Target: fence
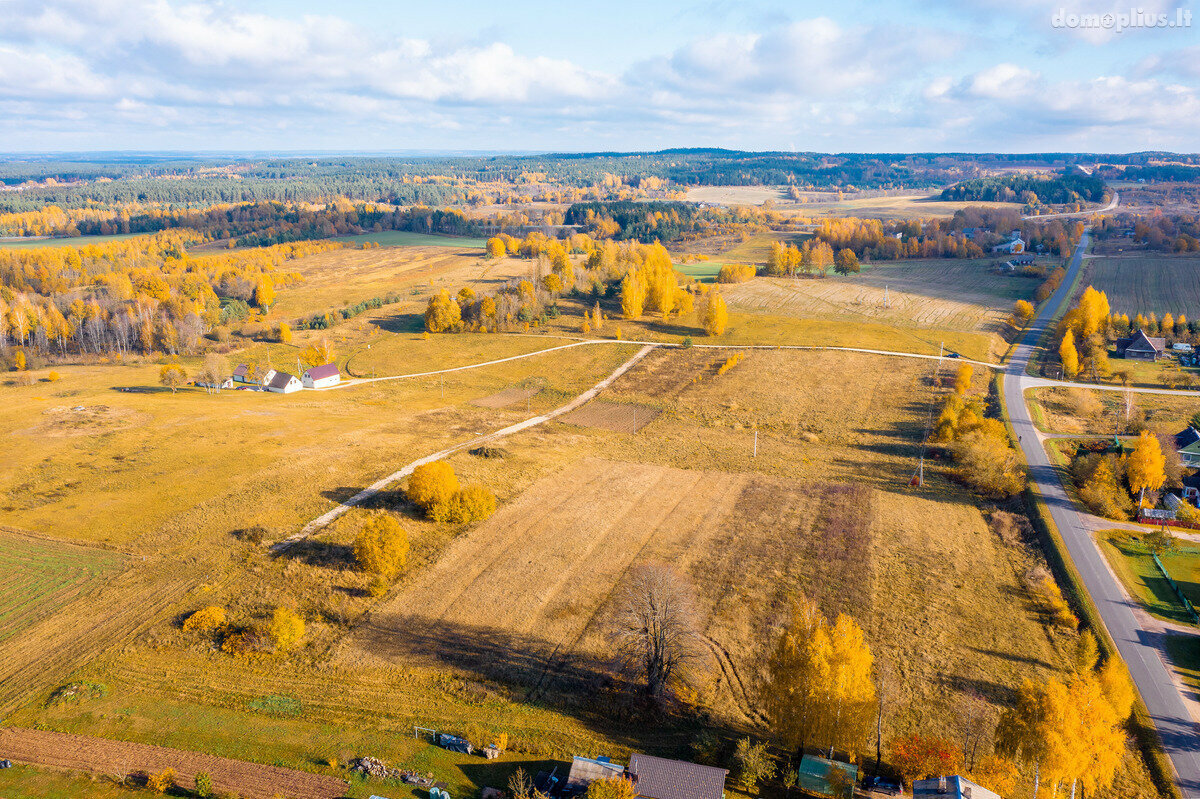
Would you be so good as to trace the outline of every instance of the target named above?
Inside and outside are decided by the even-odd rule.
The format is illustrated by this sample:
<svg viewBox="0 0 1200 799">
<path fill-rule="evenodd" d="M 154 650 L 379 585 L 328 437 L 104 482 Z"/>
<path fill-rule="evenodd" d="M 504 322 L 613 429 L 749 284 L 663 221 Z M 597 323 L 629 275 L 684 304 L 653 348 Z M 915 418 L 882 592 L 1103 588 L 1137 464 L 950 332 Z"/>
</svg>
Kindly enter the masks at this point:
<svg viewBox="0 0 1200 799">
<path fill-rule="evenodd" d="M 1197 613 L 1191 602 L 1184 594 L 1176 582 L 1171 576 L 1157 554 L 1151 553 L 1152 559 L 1158 569 L 1177 596 L 1181 602 L 1190 619 L 1194 623 L 1200 623 L 1200 614 Z"/>
</svg>

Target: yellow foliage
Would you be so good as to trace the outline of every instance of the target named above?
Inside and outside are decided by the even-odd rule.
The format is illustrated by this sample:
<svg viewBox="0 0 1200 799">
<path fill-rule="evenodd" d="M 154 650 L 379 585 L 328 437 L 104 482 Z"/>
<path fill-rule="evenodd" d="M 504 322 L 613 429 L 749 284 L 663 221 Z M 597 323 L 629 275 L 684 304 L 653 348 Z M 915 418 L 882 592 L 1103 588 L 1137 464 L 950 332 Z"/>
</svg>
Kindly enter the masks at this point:
<svg viewBox="0 0 1200 799">
<path fill-rule="evenodd" d="M 443 461 L 437 461 L 415 467 L 409 479 L 407 490 L 407 497 L 411 502 L 428 511 L 439 505 L 446 505 L 459 487 L 458 482 L 451 465 Z"/>
<path fill-rule="evenodd" d="M 294 611 L 285 607 L 275 608 L 269 627 L 269 634 L 278 650 L 289 650 L 304 637 L 305 627 L 303 619 Z"/>
<path fill-rule="evenodd" d="M 438 333 L 451 331 L 457 328 L 461 323 L 461 307 L 452 300 L 447 289 L 442 289 L 430 298 L 424 317 L 427 332 Z"/>
<path fill-rule="evenodd" d="M 152 774 L 147 777 L 147 787 L 150 791 L 161 794 L 165 793 L 175 786 L 175 771 L 169 768 L 157 774 Z"/>
<path fill-rule="evenodd" d="M 366 523 L 357 535 L 354 546 L 354 555 L 359 568 L 368 573 L 376 574 L 388 579 L 392 579 L 405 568 L 409 551 L 409 541 L 406 533 L 394 518 L 385 514 L 373 517 Z"/>
<path fill-rule="evenodd" d="M 719 368 L 717 374 L 722 375 L 730 370 L 739 363 L 744 357 L 742 353 L 735 353 L 728 358 Z"/>
<path fill-rule="evenodd" d="M 190 614 L 183 624 L 184 631 L 211 633 L 224 626 L 226 622 L 227 616 L 225 609 L 216 605 L 205 607 Z"/>
<path fill-rule="evenodd" d="M 709 336 L 721 336 L 725 331 L 728 324 L 728 312 L 726 304 L 719 291 L 714 290 L 707 295 L 703 313 L 703 325 Z"/>
<path fill-rule="evenodd" d="M 1165 459 L 1158 438 L 1147 431 L 1142 431 L 1132 452 L 1126 459 L 1126 477 L 1132 492 L 1138 493 L 1144 489 L 1157 490 L 1165 483 Z"/>
</svg>

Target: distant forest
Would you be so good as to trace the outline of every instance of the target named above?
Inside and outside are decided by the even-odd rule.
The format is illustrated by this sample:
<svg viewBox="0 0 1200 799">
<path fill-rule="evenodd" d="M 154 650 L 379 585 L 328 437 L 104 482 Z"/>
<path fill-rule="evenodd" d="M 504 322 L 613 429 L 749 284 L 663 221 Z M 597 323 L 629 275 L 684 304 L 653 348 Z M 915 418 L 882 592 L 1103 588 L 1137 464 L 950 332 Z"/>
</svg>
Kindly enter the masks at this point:
<svg viewBox="0 0 1200 799">
<path fill-rule="evenodd" d="M 1026 174 L 1015 174 L 978 178 L 961 182 L 944 190 L 941 195 L 942 200 L 1064 204 L 1081 201 L 1100 202 L 1104 196 L 1105 182 L 1100 176 L 1088 175 L 1073 169 L 1051 177 Z"/>
<path fill-rule="evenodd" d="M 1000 166 L 1023 165 L 1059 170 L 1096 161 L 1150 170 L 1154 161 L 1192 162 L 1192 157 L 1158 153 L 1095 157 L 1085 154 L 961 154 L 951 153 L 875 154 L 792 152 L 749 152 L 715 149 L 683 149 L 638 153 L 593 153 L 438 157 L 397 156 L 279 157 L 229 157 L 130 155 L 54 157 L 0 156 L 0 195 L 0 212 L 19 213 L 53 205 L 69 210 L 97 205 L 156 205 L 168 208 L 200 208 L 222 203 L 323 201 L 340 196 L 352 201 L 437 207 L 465 202 L 480 186 L 549 184 L 579 188 L 609 185 L 615 175 L 632 187 L 667 181 L 679 187 L 703 185 L 788 185 L 807 190 L 846 191 L 932 188 L 958 182 L 982 195 L 991 184 L 986 172 Z M 1045 202 L 1059 202 L 1051 187 L 1031 188 Z M 1067 186 L 1086 198 L 1095 191 L 1085 182 Z"/>
</svg>

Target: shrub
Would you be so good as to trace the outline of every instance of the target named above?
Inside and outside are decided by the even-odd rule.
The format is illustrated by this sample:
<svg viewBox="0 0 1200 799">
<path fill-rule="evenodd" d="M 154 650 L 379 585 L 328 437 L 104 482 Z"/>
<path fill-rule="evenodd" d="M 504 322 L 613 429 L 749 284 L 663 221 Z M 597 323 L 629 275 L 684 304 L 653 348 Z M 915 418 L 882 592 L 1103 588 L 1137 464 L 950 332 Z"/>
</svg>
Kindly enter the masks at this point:
<svg viewBox="0 0 1200 799">
<path fill-rule="evenodd" d="M 183 630 L 190 632 L 212 633 L 226 624 L 227 616 L 224 608 L 213 605 L 198 610 L 189 615 L 183 624 Z"/>
<path fill-rule="evenodd" d="M 280 343 L 287 344 L 292 342 L 292 334 L 289 324 L 281 322 L 278 327 L 277 332 L 277 339 Z"/>
<path fill-rule="evenodd" d="M 274 643 L 277 650 L 287 650 L 293 647 L 304 636 L 305 628 L 303 619 L 294 611 L 285 607 L 279 607 L 274 611 L 269 628 L 269 634 Z"/>
<path fill-rule="evenodd" d="M 469 486 L 454 493 L 447 505 L 445 517 L 448 521 L 461 524 L 469 523 L 486 519 L 494 513 L 496 508 L 496 498 L 493 492 L 482 486 Z"/>
<path fill-rule="evenodd" d="M 728 284 L 745 282 L 755 277 L 757 273 L 756 269 L 753 265 L 747 264 L 725 264 L 720 269 L 716 279 L 718 283 L 724 283 Z"/>
<path fill-rule="evenodd" d="M 45 379 L 49 382 L 56 382 L 61 379 L 61 375 L 56 371 L 50 371 Z"/>
<path fill-rule="evenodd" d="M 379 576 L 382 582 L 395 577 L 405 567 L 409 550 L 409 543 L 407 535 L 394 518 L 388 515 L 379 515 L 370 519 L 363 527 L 356 538 L 354 546 L 354 555 L 359 568 L 365 572 Z"/>
<path fill-rule="evenodd" d="M 169 768 L 157 774 L 149 775 L 147 781 L 147 788 L 152 791 L 161 794 L 166 792 L 175 786 L 175 771 Z"/>
<path fill-rule="evenodd" d="M 267 650 L 267 642 L 261 632 L 252 626 L 232 631 L 225 635 L 222 641 L 221 650 L 229 655 L 243 655 Z"/>
<path fill-rule="evenodd" d="M 428 512 L 438 506 L 445 506 L 458 489 L 458 482 L 451 465 L 443 461 L 435 461 L 415 468 L 409 479 L 407 490 L 407 496 L 410 501 Z"/>
<path fill-rule="evenodd" d="M 717 375 L 723 375 L 737 365 L 744 357 L 742 353 L 735 353 L 726 360 L 718 370 Z"/>
<path fill-rule="evenodd" d="M 205 799 L 213 795 L 213 784 L 211 776 L 204 772 L 197 772 L 194 778 L 194 792 L 196 796 Z"/>
</svg>

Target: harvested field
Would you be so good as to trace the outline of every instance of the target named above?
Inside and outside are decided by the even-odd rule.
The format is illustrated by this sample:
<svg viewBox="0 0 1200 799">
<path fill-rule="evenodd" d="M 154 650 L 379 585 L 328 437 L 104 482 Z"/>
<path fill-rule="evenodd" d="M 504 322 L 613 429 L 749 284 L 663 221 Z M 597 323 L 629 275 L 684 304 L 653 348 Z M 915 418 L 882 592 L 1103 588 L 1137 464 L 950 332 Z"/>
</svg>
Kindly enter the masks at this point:
<svg viewBox="0 0 1200 799">
<path fill-rule="evenodd" d="M 539 393 L 541 388 L 533 387 L 525 388 L 518 386 L 513 386 L 496 393 L 470 401 L 475 405 L 482 407 L 496 409 L 504 408 L 517 403 L 526 401 Z"/>
<path fill-rule="evenodd" d="M 0 644 L 52 614 L 63 606 L 87 594 L 97 586 L 102 578 L 118 568 L 124 559 L 121 555 L 109 551 L 40 540 L 0 530 L 0 569 L 6 576 L 0 587 Z"/>
<path fill-rule="evenodd" d="M 580 427 L 590 427 L 625 433 L 636 433 L 656 418 L 660 412 L 656 409 L 640 406 L 594 400 L 582 407 L 562 417 L 562 421 Z"/>
<path fill-rule="evenodd" d="M 292 799 L 335 799 L 344 795 L 349 784 L 340 779 L 272 766 L 261 765 L 175 749 L 47 731 L 18 728 L 0 728 L 0 749 L 6 757 L 25 763 L 104 774 L 156 774 L 168 769 L 174 769 L 178 785 L 192 786 L 196 772 L 208 772 L 217 791 L 234 793 L 246 799 L 271 799 L 278 796 L 286 796 Z"/>
<path fill-rule="evenodd" d="M 898 325 L 967 331 L 1004 332 L 1013 301 L 1030 297 L 1037 284 L 1033 281 L 993 274 L 989 269 L 991 261 L 928 260 L 877 264 L 856 276 L 807 279 L 761 278 L 727 288 L 725 294 L 732 307 L 744 310 L 824 318 L 855 318 Z"/>
<path fill-rule="evenodd" d="M 1200 317 L 1200 257 L 1145 254 L 1096 257 L 1085 262 L 1085 273 L 1079 285 L 1083 287 L 1091 285 L 1107 294 L 1112 311 L 1131 315 L 1156 313 L 1160 318 L 1166 311 L 1176 315 L 1183 313 L 1190 319 Z"/>
</svg>

